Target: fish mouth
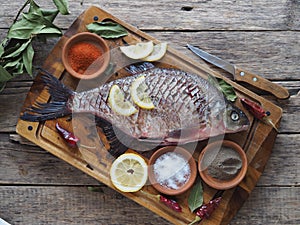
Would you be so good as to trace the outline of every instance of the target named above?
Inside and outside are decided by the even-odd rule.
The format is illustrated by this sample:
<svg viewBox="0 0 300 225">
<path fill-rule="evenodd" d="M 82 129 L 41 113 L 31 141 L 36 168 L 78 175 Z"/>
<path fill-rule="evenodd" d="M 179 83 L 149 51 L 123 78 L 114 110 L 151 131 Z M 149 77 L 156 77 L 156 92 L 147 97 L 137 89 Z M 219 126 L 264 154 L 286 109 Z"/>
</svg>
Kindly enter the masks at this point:
<svg viewBox="0 0 300 225">
<path fill-rule="evenodd" d="M 245 124 L 247 125 L 243 125 L 239 131 L 243 131 L 248 129 L 250 125 L 251 124 Z"/>
<path fill-rule="evenodd" d="M 225 133 L 235 133 L 243 131 L 248 130 L 248 129 L 250 125 L 248 124 L 244 124 L 246 125 L 243 125 L 237 129 L 229 129 L 227 128 Z"/>
</svg>

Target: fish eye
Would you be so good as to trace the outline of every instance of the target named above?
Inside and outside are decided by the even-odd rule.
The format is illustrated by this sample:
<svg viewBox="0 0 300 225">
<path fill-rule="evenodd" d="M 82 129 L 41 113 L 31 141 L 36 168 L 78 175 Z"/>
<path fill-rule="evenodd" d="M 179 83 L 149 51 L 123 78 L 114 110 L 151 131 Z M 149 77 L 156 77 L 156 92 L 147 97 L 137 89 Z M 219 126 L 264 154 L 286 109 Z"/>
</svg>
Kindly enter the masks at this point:
<svg viewBox="0 0 300 225">
<path fill-rule="evenodd" d="M 232 117 L 230 118 L 234 121 L 240 120 L 239 119 L 239 114 L 235 111 L 233 111 L 230 116 Z"/>
</svg>

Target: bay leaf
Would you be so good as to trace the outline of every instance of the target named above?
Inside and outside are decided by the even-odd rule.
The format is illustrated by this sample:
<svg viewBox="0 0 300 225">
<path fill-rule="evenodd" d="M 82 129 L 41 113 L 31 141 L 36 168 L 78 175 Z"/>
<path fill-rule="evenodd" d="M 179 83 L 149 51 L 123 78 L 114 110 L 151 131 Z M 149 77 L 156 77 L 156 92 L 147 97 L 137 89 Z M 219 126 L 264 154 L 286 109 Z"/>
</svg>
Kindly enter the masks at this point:
<svg viewBox="0 0 300 225">
<path fill-rule="evenodd" d="M 66 0 L 53 0 L 54 3 L 61 14 L 65 15 L 70 14 L 69 11 L 68 1 Z"/>
<path fill-rule="evenodd" d="M 3 83 L 13 78 L 13 77 L 4 67 L 0 65 L 0 82 Z"/>
<path fill-rule="evenodd" d="M 21 58 L 19 56 L 17 59 L 6 63 L 5 64 L 3 67 L 4 68 L 7 70 L 9 70 L 9 68 L 14 67 L 20 62 Z"/>
<path fill-rule="evenodd" d="M 0 82 L 0 92 L 2 92 L 6 85 L 6 82 Z"/>
<path fill-rule="evenodd" d="M 188 204 L 189 208 L 191 211 L 192 212 L 196 210 L 198 208 L 203 204 L 203 189 L 201 181 L 199 178 L 192 188 L 190 193 L 188 197 Z"/>
<path fill-rule="evenodd" d="M 92 23 L 91 23 L 86 26 L 89 31 L 97 34 L 104 38 L 118 38 L 124 36 L 126 36 L 128 33 L 126 29 L 119 24 L 112 22 L 94 22 Z"/>
<path fill-rule="evenodd" d="M 29 13 L 36 12 L 40 14 L 42 14 L 42 12 L 39 6 L 35 1 L 31 0 L 30 2 L 30 6 L 28 11 Z"/>
<path fill-rule="evenodd" d="M 223 93 L 226 97 L 226 99 L 232 102 L 234 102 L 235 101 L 237 97 L 233 87 L 224 80 L 222 79 L 217 79 L 221 89 Z"/>
<path fill-rule="evenodd" d="M 24 63 L 20 62 L 15 66 L 15 69 L 12 73 L 13 76 L 16 76 L 24 73 Z"/>
<path fill-rule="evenodd" d="M 26 70 L 28 74 L 32 77 L 33 73 L 32 72 L 32 64 L 34 53 L 34 52 L 31 42 L 27 47 L 22 56 L 23 62 Z"/>
<path fill-rule="evenodd" d="M 208 79 L 208 81 L 222 92 L 228 101 L 234 102 L 236 100 L 237 96 L 235 92 L 233 87 L 224 80 L 223 79 L 211 76 L 209 76 Z"/>
<path fill-rule="evenodd" d="M 42 15 L 43 13 L 44 18 L 51 22 L 53 22 L 57 15 L 58 15 L 59 11 L 60 10 L 55 9 L 57 10 L 42 10 Z"/>
<path fill-rule="evenodd" d="M 40 34 L 48 34 L 52 37 L 58 37 L 62 35 L 62 31 L 59 28 L 55 27 L 46 27 L 42 29 L 39 33 Z"/>
<path fill-rule="evenodd" d="M 36 21 L 31 20 L 27 20 L 27 19 L 23 17 L 23 18 L 12 25 L 8 33 L 8 38 L 25 39 L 30 39 L 32 36 L 32 34 L 38 34 L 40 30 L 47 26 L 43 24 L 42 24 L 40 20 L 37 19 Z"/>
<path fill-rule="evenodd" d="M 8 38 L 4 38 L 0 44 L 0 57 L 4 54 L 5 50 L 5 48 L 9 40 Z"/>
<path fill-rule="evenodd" d="M 43 28 L 36 33 L 33 34 L 48 34 L 56 37 L 61 36 L 62 32 L 61 33 L 61 29 L 56 26 L 41 13 L 33 12 L 32 13 L 24 14 L 23 17 L 28 21 L 33 22 L 31 23 L 36 23 L 36 21 L 39 21 L 39 24 L 45 25 Z M 50 19 L 52 19 L 51 17 Z"/>
<path fill-rule="evenodd" d="M 31 42 L 31 39 L 29 39 L 29 40 L 25 42 L 19 47 L 14 51 L 9 54 L 4 56 L 3 58 L 6 58 L 15 57 L 21 54 L 27 47 Z"/>
<path fill-rule="evenodd" d="M 9 44 L 9 40 L 7 39 L 6 43 L 4 40 L 1 44 L 0 51 L 3 51 L 2 54 L 0 54 L 1 57 L 5 57 L 6 55 L 10 54 L 18 49 L 20 46 L 21 45 L 20 42 L 15 43 L 11 44 Z M 2 50 L 1 48 L 2 46 Z"/>
</svg>

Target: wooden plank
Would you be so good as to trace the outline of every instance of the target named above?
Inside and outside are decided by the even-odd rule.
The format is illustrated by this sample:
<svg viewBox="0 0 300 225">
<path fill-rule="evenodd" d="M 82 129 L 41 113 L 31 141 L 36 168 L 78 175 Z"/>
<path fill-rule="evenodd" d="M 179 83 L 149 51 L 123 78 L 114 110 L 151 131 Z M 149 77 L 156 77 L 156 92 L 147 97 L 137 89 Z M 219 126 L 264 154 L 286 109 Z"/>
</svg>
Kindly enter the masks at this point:
<svg viewBox="0 0 300 225">
<path fill-rule="evenodd" d="M 281 81 L 288 80 L 299 80 L 298 76 L 300 69 L 299 60 L 300 62 L 300 47 L 299 43 L 300 37 L 300 32 L 289 31 L 285 32 L 253 31 L 233 31 L 229 32 L 225 31 L 213 31 L 190 32 L 161 31 L 157 32 L 146 32 L 159 40 L 168 42 L 170 46 L 180 52 L 205 65 L 209 66 L 188 50 L 186 48 L 187 43 L 196 45 L 208 52 L 236 64 L 239 67 L 258 74 L 268 79 Z M 34 60 L 34 65 L 38 66 L 42 65 L 48 55 L 59 39 L 48 39 L 47 46 L 43 43 L 35 41 L 34 46 L 36 54 Z M 30 79 L 30 76 L 21 76 L 18 80 Z M 4 38 L 4 33 L 0 33 L 0 39 Z"/>
<path fill-rule="evenodd" d="M 28 186 L 0 186 L 0 196 L 1 202 L 0 207 L 1 217 L 14 225 L 23 224 L 47 224 L 74 225 L 82 224 L 86 225 L 103 224 L 111 225 L 116 224 L 122 224 L 126 225 L 137 224 L 151 224 L 170 225 L 170 223 L 144 208 L 107 187 L 99 187 L 98 192 L 87 191 L 87 187 L 63 187 L 57 186 L 53 187 L 35 186 L 36 187 Z M 283 224 L 295 225 L 300 224 L 300 187 L 258 187 L 253 192 L 249 199 L 242 208 L 230 224 L 231 225 Z M 24 207 L 26 205 L 31 207 Z"/>
<path fill-rule="evenodd" d="M 83 1 L 69 1 L 70 9 L 72 14 L 67 16 L 59 16 L 56 21 L 57 26 L 66 28 L 71 25 L 72 21 L 84 10 L 93 5 L 103 8 L 112 13 L 121 19 L 142 29 L 153 30 L 248 30 L 299 30 L 300 26 L 300 13 L 298 1 L 286 1 L 276 0 L 267 2 L 262 0 L 251 1 L 251 4 L 247 2 L 230 0 L 226 1 L 218 0 L 212 1 L 180 0 L 165 0 L 161 2 L 153 2 L 145 0 L 136 0 L 132 1 L 122 0 L 105 1 L 89 0 Z M 21 6 L 20 1 L 14 1 L 10 2 L 3 2 L 0 11 L 0 23 L 2 27 L 6 28 L 10 26 L 17 12 Z M 43 8 L 54 8 L 52 1 L 44 1 L 37 1 Z M 152 20 L 155 15 L 155 21 Z M 169 21 L 172 17 L 172 22 Z"/>
<path fill-rule="evenodd" d="M 57 158 L 41 148 L 28 145 L 22 145 L 12 141 L 8 134 L 0 134 L 0 149 L 2 160 L 0 166 L 0 184 L 12 184 L 35 185 L 47 184 L 50 185 L 96 185 L 100 183 L 62 160 Z M 294 168 L 300 168 L 300 158 L 295 156 L 299 153 L 300 139 L 300 134 L 279 134 L 277 138 L 270 158 L 266 166 L 265 171 L 262 175 L 257 185 L 258 186 L 295 186 L 299 185 L 300 177 L 300 173 Z"/>
<path fill-rule="evenodd" d="M 0 185 L 14 184 L 17 185 L 89 185 L 97 185 L 99 182 L 63 161 L 42 149 L 36 146 L 21 145 L 15 142 L 9 141 L 9 134 L 0 134 L 0 150 L 1 154 L 0 175 Z"/>
<path fill-rule="evenodd" d="M 244 137 L 239 134 L 233 135 L 229 138 L 246 147 L 245 148 L 248 160 L 248 169 L 246 177 L 237 188 L 224 192 L 223 199 L 214 216 L 210 221 L 205 221 L 204 224 L 228 224 L 237 211 L 242 205 L 255 186 L 259 177 L 263 171 L 270 154 L 277 133 L 269 126 L 261 124 L 253 125 L 253 130 L 249 131 L 260 135 L 252 135 L 244 133 Z M 29 139 L 58 157 L 66 161 L 114 189 L 108 175 L 108 170 L 109 166 L 112 162 L 111 158 L 104 147 L 98 146 L 96 152 L 89 151 L 88 156 L 82 152 L 74 152 L 67 148 L 64 142 L 58 141 L 58 137 L 53 122 L 49 121 L 40 124 L 19 120 L 17 127 L 17 132 L 23 136 Z M 91 22 L 96 14 L 100 20 L 109 18 L 129 29 L 131 34 L 126 37 L 126 41 L 130 43 L 140 38 L 150 39 L 157 43 L 152 37 L 98 8 L 92 7 L 78 18 L 65 35 L 58 43 L 44 65 L 45 69 L 53 73 L 58 77 L 70 82 L 72 81 L 67 78 L 68 74 L 64 73 L 59 56 L 61 51 L 62 46 L 66 39 L 79 31 L 85 30 L 85 25 Z M 189 210 L 186 204 L 187 193 L 176 197 L 183 208 L 183 212 L 179 215 L 175 215 L 173 211 L 167 211 L 160 204 L 145 196 L 140 192 L 135 193 L 122 193 L 126 196 L 144 206 L 173 223 L 178 224 L 185 224 L 191 221 L 194 216 Z M 164 58 L 166 65 L 175 65 L 182 69 L 196 73 L 200 76 L 205 77 L 208 73 L 213 74 L 206 68 L 192 61 L 188 58 L 171 48 L 168 48 L 168 52 Z M 229 80 L 227 82 L 233 85 L 239 93 L 239 95 L 254 99 L 260 102 L 263 106 L 268 108 L 272 113 L 270 117 L 276 125 L 278 123 L 282 115 L 281 109 L 265 99 L 254 94 L 250 91 Z M 46 101 L 49 96 L 35 85 L 31 89 L 26 99 L 25 107 L 32 104 L 38 98 L 42 101 Z M 215 192 L 206 186 L 204 193 L 204 197 L 206 201 L 212 198 Z M 75 126 L 82 127 L 81 132 L 86 130 L 86 119 Z M 153 192 L 152 187 L 148 186 L 143 189 L 146 191 Z M 119 41 L 114 42 L 110 42 L 110 46 L 118 45 Z M 94 170 L 87 169 L 87 164 L 92 165 Z M 118 63 L 123 60 L 121 58 L 113 63 Z M 94 145 L 100 141 L 93 141 Z M 73 83 L 69 83 L 68 86 L 73 86 Z M 214 76 L 220 76 L 216 72 Z"/>
<path fill-rule="evenodd" d="M 237 31 L 231 32 L 209 32 L 204 31 L 200 32 L 170 32 L 148 33 L 162 41 L 170 42 L 171 46 L 195 60 L 204 64 L 208 65 L 201 60 L 186 48 L 187 43 L 197 46 L 208 52 L 232 63 L 236 64 L 236 66 L 260 75 L 271 80 L 299 80 L 298 74 L 300 70 L 300 65 L 296 62 L 300 61 L 300 47 L 299 43 L 300 37 L 300 32 L 294 32 L 241 32 Z"/>
<path fill-rule="evenodd" d="M 0 114 L 0 128 L 1 132 L 14 132 L 15 130 L 16 125 L 18 117 L 19 116 L 21 107 L 20 107 L 23 103 L 26 96 L 26 92 L 25 94 L 23 89 L 21 93 L 8 95 L 2 93 L 0 96 L 1 107 Z M 28 88 L 26 88 L 25 91 L 28 91 Z M 20 89 L 16 90 L 20 92 Z"/>
<path fill-rule="evenodd" d="M 160 3 L 158 8 L 149 2 L 140 4 L 134 1 L 104 1 L 86 0 L 81 7 L 80 2 L 71 1 L 72 15 L 65 17 L 60 16 L 57 20 L 58 24 L 66 28 L 70 25 L 75 17 L 84 10 L 86 6 L 95 3 L 105 7 L 119 17 L 141 28 L 155 31 L 150 34 L 159 39 L 179 43 L 175 48 L 192 56 L 184 47 L 188 39 L 197 40 L 196 44 L 215 54 L 230 60 L 254 72 L 258 72 L 269 78 L 274 78 L 272 74 L 276 70 L 276 79 L 283 80 L 298 79 L 299 69 L 299 53 L 299 32 L 286 32 L 287 29 L 299 30 L 299 5 L 297 1 L 280 1 L 264 2 L 260 0 L 251 3 L 231 1 L 222 2 L 210 1 L 172 1 L 172 7 L 166 7 L 167 3 Z M 280 132 L 298 133 L 291 135 L 279 135 L 269 161 L 258 185 L 264 188 L 256 187 L 250 197 L 231 224 L 300 224 L 299 215 L 299 178 L 297 170 L 299 166 L 298 157 L 293 157 L 299 152 L 299 116 L 297 115 L 299 103 L 299 98 L 286 102 L 274 102 L 283 105 L 284 112 Z M 99 202 L 105 201 L 110 203 L 100 208 L 94 208 L 93 204 L 81 204 L 85 197 L 76 196 L 86 192 L 81 190 L 72 194 L 71 203 L 65 200 L 64 194 L 52 193 L 57 186 L 44 189 L 43 193 L 50 193 L 45 201 L 41 201 L 40 195 L 20 194 L 27 186 L 14 186 L 14 191 L 9 191 L 12 187 L 8 185 L 5 193 L 1 192 L 1 201 L 4 194 L 6 202 L 2 209 L 0 205 L 0 216 L 15 224 L 80 224 L 82 216 L 90 224 L 119 224 L 124 221 L 122 224 L 170 224 L 149 211 L 118 194 L 125 211 L 114 211 L 120 202 L 114 200 L 110 201 L 111 192 L 105 192 L 106 197 L 101 197 Z M 19 185 L 26 184 L 33 185 L 37 184 L 50 185 L 65 184 L 76 185 L 81 178 L 89 184 L 89 178 L 85 179 L 85 175 L 58 159 L 38 148 L 15 145 L 8 141 L 8 135 L 1 133 L 0 138 L 2 147 L 0 150 L 12 164 L 6 163 L 7 167 L 1 167 L 3 160 L 1 160 L 0 181 L 5 180 L 7 171 L 13 166 L 14 173 L 11 175 L 21 178 L 21 184 L 12 177 L 9 182 L 15 182 Z M 0 94 L 0 132 L 14 132 L 20 105 L 14 105 L 11 101 L 11 97 L 17 98 L 21 96 L 19 82 L 11 82 L 3 97 Z M 21 3 L 15 2 L 3 2 L 0 11 L 0 22 L 2 30 L 0 34 L 0 39 L 6 31 Z M 42 63 L 53 44 L 37 44 L 39 49 L 35 61 L 37 66 Z M 293 95 L 299 92 L 300 85 L 295 82 L 278 82 L 289 88 Z M 159 20 L 164 19 L 173 13 L 171 19 L 177 23 L 167 24 L 162 20 L 156 23 L 146 18 L 153 17 L 154 8 Z M 56 176 L 56 172 L 52 167 L 65 170 L 70 169 L 70 173 Z M 265 185 L 294 185 L 297 187 L 278 187 L 266 188 Z M 239 18 L 229 15 L 237 6 L 239 13 Z M 48 204 L 59 196 L 62 204 Z M 259 5 L 258 15 L 249 15 L 255 10 L 253 6 Z M 207 28 L 213 31 L 196 33 L 188 31 L 202 30 Z M 43 5 L 50 5 L 52 1 L 38 0 Z M 140 10 L 129 16 L 125 13 L 131 12 L 134 7 Z M 26 76 L 21 76 L 14 80 L 32 80 Z M 63 187 L 63 192 L 71 192 L 75 190 L 68 187 Z M 193 9 L 190 11 L 181 10 L 181 5 Z M 255 24 L 263 24 L 262 28 L 269 31 L 260 30 Z M 215 33 L 227 39 L 222 43 L 223 38 L 217 39 Z M 2 106 L 10 109 L 1 114 Z M 59 210 L 56 216 L 57 205 L 62 206 L 63 210 Z M 261 51 L 260 40 L 261 38 L 265 52 Z M 179 32 L 172 32 L 173 30 L 187 32 L 184 36 Z M 212 22 L 218 16 L 224 20 Z M 11 120 L 14 125 L 5 122 L 5 118 Z M 51 173 L 48 177 L 44 174 L 49 170 L 49 164 Z M 135 214 L 141 216 L 142 220 L 136 220 Z M 257 38 L 253 41 L 250 36 L 254 34 Z M 91 209 L 95 211 L 90 214 L 85 212 Z M 77 211 L 73 220 L 72 210 Z M 24 209 L 24 204 L 29 202 L 34 204 L 25 204 L 29 207 Z M 194 5 L 202 8 L 195 11 Z M 242 22 L 244 27 L 235 27 Z M 223 19 L 225 11 L 229 17 Z M 27 93 L 29 85 L 25 84 L 25 88 Z M 37 176 L 46 176 L 41 178 L 34 177 L 36 172 Z M 260 21 L 252 21 L 255 16 Z M 21 163 L 20 172 L 16 169 Z M 221 50 L 225 44 L 226 51 Z M 288 160 L 292 161 L 291 165 L 287 164 Z M 256 45 L 250 47 L 249 42 Z M 3 104 L 10 100 L 11 104 Z M 225 10 L 219 8 L 225 5 Z M 285 184 L 285 180 L 292 181 Z M 171 32 L 162 32 L 166 29 Z M 275 69 L 270 67 L 276 64 Z M 32 162 L 31 157 L 37 160 Z M 246 29 L 244 33 L 240 28 Z M 273 56 L 276 63 L 272 62 Z M 261 55 L 267 56 L 261 59 Z M 41 187 L 33 187 L 34 190 Z"/>
</svg>

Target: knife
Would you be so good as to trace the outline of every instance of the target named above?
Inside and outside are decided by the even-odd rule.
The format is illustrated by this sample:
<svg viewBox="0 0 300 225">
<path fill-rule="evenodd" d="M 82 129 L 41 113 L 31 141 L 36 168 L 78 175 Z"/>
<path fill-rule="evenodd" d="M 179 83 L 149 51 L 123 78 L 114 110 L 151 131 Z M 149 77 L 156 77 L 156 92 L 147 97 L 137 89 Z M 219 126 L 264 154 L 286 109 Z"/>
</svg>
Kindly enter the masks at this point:
<svg viewBox="0 0 300 225">
<path fill-rule="evenodd" d="M 187 44 L 187 46 L 191 51 L 204 60 L 228 72 L 233 75 L 234 79 L 234 80 L 238 81 L 245 82 L 261 90 L 267 91 L 275 96 L 280 99 L 286 99 L 289 97 L 289 93 L 287 89 L 268 80 L 262 77 L 255 74 L 242 69 L 238 68 L 234 65 L 230 63 L 225 61 L 220 58 L 210 54 L 200 49 L 189 44 Z"/>
<path fill-rule="evenodd" d="M 8 223 L 4 220 L 0 218 L 0 225 L 11 225 Z"/>
</svg>

